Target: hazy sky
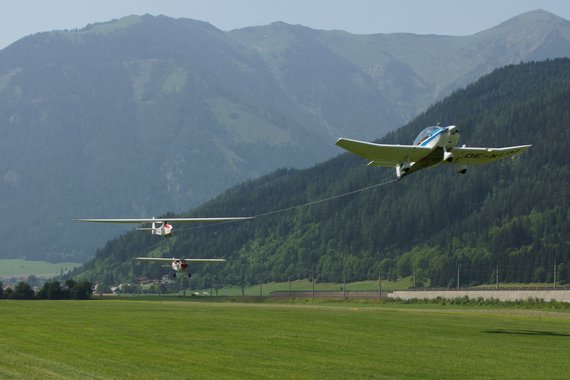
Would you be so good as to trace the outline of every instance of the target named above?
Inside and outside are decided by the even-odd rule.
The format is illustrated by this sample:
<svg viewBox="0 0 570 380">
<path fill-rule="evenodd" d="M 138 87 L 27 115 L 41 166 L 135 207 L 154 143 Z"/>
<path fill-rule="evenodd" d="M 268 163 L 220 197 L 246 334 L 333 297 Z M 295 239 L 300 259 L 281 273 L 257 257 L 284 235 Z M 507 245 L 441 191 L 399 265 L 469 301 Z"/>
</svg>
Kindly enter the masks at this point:
<svg viewBox="0 0 570 380">
<path fill-rule="evenodd" d="M 81 28 L 90 23 L 103 22 L 134 14 L 139 15 L 146 14 L 188 18 L 209 22 L 221 30 L 229 30 L 248 26 L 265 25 L 275 21 L 282 21 L 292 24 L 300 24 L 315 29 L 338 29 L 360 34 L 407 32 L 421 34 L 469 35 L 496 25 L 512 17 L 531 10 L 543 9 L 570 20 L 570 1 L 566 0 L 48 0 L 3 0 L 0 15 L 0 49 L 25 36 L 38 32 Z"/>
</svg>

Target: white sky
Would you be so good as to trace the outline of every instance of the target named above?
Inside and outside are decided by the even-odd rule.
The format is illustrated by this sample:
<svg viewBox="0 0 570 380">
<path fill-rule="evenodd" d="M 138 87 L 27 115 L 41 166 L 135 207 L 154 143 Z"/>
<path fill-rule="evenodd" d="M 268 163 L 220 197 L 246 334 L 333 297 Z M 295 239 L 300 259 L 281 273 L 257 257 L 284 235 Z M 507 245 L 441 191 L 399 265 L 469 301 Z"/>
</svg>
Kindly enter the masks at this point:
<svg viewBox="0 0 570 380">
<path fill-rule="evenodd" d="M 30 34 L 46 31 L 81 28 L 90 23 L 103 22 L 134 14 L 164 15 L 176 18 L 189 18 L 208 22 L 221 30 L 229 30 L 247 26 L 266 25 L 275 21 L 282 21 L 292 24 L 300 24 L 311 28 L 328 30 L 337 29 L 360 34 L 403 32 L 423 34 L 469 35 L 494 26 L 510 18 L 531 10 L 544 9 L 570 21 L 570 1 L 566 0 L 2 0 L 0 15 L 0 49 Z"/>
</svg>

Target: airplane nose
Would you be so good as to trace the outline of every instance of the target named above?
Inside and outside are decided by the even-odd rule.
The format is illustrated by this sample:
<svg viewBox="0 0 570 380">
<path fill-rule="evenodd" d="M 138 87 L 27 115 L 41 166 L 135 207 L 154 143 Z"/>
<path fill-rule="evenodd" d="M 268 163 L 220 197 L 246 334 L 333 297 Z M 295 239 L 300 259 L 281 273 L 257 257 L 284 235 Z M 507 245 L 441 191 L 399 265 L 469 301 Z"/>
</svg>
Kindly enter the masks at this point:
<svg viewBox="0 0 570 380">
<path fill-rule="evenodd" d="M 456 126 L 449 126 L 448 128 L 448 132 L 452 135 L 453 135 L 459 132 L 459 131 Z"/>
</svg>

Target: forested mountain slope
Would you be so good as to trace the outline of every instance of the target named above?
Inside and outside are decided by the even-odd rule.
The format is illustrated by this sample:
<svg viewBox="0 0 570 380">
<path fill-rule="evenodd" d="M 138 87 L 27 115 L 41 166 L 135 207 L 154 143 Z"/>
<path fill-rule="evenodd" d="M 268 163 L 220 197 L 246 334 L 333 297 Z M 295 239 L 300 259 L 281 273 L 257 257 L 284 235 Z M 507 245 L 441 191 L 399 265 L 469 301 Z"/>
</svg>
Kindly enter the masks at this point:
<svg viewBox="0 0 570 380">
<path fill-rule="evenodd" d="M 169 211 L 179 212 L 195 207 L 238 182 L 263 175 L 281 167 L 305 168 L 336 155 L 335 139 L 342 135 L 363 139 L 375 139 L 400 126 L 436 100 L 497 67 L 527 60 L 570 55 L 570 22 L 547 12 L 534 10 L 478 34 L 463 37 L 402 34 L 355 35 L 339 31 L 322 31 L 281 23 L 226 32 L 200 21 L 159 16 L 133 16 L 76 30 L 39 33 L 23 39 L 0 51 L 0 212 L 4 217 L 0 223 L 0 257 L 39 258 L 53 260 L 85 260 L 91 257 L 96 247 L 122 230 L 116 226 L 94 228 L 70 222 L 77 217 L 147 217 Z M 16 220 L 25 225 L 13 227 Z"/>
<path fill-rule="evenodd" d="M 381 187 L 321 203 L 276 213 L 272 212 L 384 182 L 393 177 L 393 170 L 367 167 L 365 161 L 347 153 L 306 170 L 282 170 L 235 187 L 192 212 L 192 216 L 221 214 L 258 215 L 254 221 L 179 230 L 172 239 L 164 240 L 137 232 L 131 232 L 109 243 L 75 275 L 107 285 L 133 280 L 142 273 L 157 276 L 166 270 L 153 266 L 133 265 L 133 256 L 226 257 L 229 261 L 221 267 L 208 265 L 194 267 L 196 282 L 207 286 L 214 275 L 228 283 L 307 278 L 314 274 L 318 280 L 334 281 L 406 276 L 415 272 L 417 282 L 437 286 L 454 286 L 459 265 L 463 284 L 493 281 L 498 266 L 500 281 L 551 281 L 553 264 L 557 260 L 559 280 L 570 281 L 570 206 L 570 172 L 568 146 L 570 135 L 570 59 L 558 59 L 544 62 L 522 64 L 499 69 L 434 106 L 410 123 L 380 140 L 386 143 L 410 143 L 423 127 L 437 123 L 457 125 L 462 133 L 460 143 L 472 146 L 502 146 L 532 144 L 532 148 L 518 157 L 482 166 L 472 166 L 465 175 L 456 174 L 454 168 L 447 164 L 425 170 Z"/>
</svg>

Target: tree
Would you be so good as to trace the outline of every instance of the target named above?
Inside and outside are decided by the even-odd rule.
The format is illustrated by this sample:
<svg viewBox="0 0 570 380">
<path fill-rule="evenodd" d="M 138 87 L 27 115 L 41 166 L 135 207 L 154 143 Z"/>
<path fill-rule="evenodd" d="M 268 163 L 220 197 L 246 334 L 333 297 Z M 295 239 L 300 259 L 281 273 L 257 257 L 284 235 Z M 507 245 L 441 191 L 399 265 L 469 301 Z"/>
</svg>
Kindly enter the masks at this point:
<svg viewBox="0 0 570 380">
<path fill-rule="evenodd" d="M 13 293 L 14 293 L 12 288 L 7 288 L 5 292 L 4 293 L 5 298 L 8 299 L 12 299 L 13 297 Z"/>
<path fill-rule="evenodd" d="M 48 281 L 43 284 L 42 288 L 38 291 L 37 296 L 39 299 L 43 299 L 56 300 L 64 298 L 64 294 L 62 290 L 61 285 L 58 281 Z"/>
<path fill-rule="evenodd" d="M 37 299 L 48 299 L 50 300 L 67 299 L 81 300 L 90 298 L 92 294 L 92 285 L 90 282 L 84 281 L 77 282 L 73 280 L 66 280 L 65 284 L 63 288 L 59 281 L 51 281 L 45 282 L 37 294 Z"/>
<path fill-rule="evenodd" d="M 35 295 L 34 291 L 30 286 L 30 285 L 25 282 L 22 281 L 18 283 L 14 289 L 14 292 L 12 296 L 13 299 L 23 299 L 21 300 L 33 299 Z"/>
<path fill-rule="evenodd" d="M 36 297 L 39 299 L 48 299 L 48 282 L 45 282 L 38 292 L 37 291 Z"/>
<path fill-rule="evenodd" d="M 92 294 L 92 287 L 93 287 L 91 283 L 87 281 L 82 281 L 80 282 L 74 282 L 73 286 L 70 290 L 70 299 L 79 300 L 85 300 L 90 298 Z"/>
</svg>

